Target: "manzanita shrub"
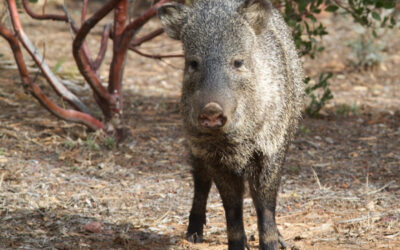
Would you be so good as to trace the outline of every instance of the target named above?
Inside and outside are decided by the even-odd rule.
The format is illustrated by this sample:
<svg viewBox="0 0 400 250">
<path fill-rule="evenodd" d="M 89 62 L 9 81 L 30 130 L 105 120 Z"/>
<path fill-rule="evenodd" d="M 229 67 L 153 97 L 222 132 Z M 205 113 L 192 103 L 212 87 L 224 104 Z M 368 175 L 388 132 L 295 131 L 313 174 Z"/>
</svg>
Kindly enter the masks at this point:
<svg viewBox="0 0 400 250">
<path fill-rule="evenodd" d="M 143 56 L 159 59 L 167 57 L 174 57 L 182 55 L 149 55 L 138 50 L 138 46 L 162 34 L 163 31 L 161 27 L 137 38 L 138 31 L 157 13 L 157 8 L 170 0 L 154 0 L 139 16 L 132 19 L 128 18 L 128 10 L 133 1 L 123 0 L 105 0 L 89 18 L 87 14 L 89 0 L 81 0 L 81 17 L 80 23 L 72 18 L 64 0 L 62 6 L 62 11 L 56 9 L 54 13 L 48 13 L 46 9 L 47 1 L 42 1 L 42 11 L 37 11 L 38 8 L 31 8 L 38 1 L 32 0 L 6 0 L 0 3 L 0 6 L 5 6 L 3 13 L 7 13 L 11 22 L 8 24 L 0 19 L 0 35 L 10 44 L 21 78 L 22 84 L 39 102 L 43 106 L 54 115 L 64 120 L 83 124 L 93 130 L 102 130 L 114 137 L 119 141 L 125 138 L 122 96 L 123 74 L 127 51 L 131 50 Z M 45 27 L 50 21 L 63 22 L 70 27 L 72 37 L 72 52 L 77 68 L 92 90 L 95 102 L 101 111 L 100 116 L 89 109 L 82 100 L 65 86 L 63 81 L 48 66 L 44 57 L 31 41 L 24 31 L 24 25 L 21 21 L 20 15 L 23 11 L 33 19 L 42 20 Z M 67 105 L 60 105 L 44 93 L 40 87 L 31 76 L 23 54 L 24 49 L 35 63 L 44 77 L 57 94 Z M 91 54 L 86 39 L 91 30 L 103 20 L 114 11 L 114 18 L 104 26 L 100 42 L 100 48 L 95 58 Z M 108 82 L 104 82 L 97 72 L 104 59 L 109 41 L 112 41 L 112 58 L 109 67 L 109 75 Z"/>
</svg>

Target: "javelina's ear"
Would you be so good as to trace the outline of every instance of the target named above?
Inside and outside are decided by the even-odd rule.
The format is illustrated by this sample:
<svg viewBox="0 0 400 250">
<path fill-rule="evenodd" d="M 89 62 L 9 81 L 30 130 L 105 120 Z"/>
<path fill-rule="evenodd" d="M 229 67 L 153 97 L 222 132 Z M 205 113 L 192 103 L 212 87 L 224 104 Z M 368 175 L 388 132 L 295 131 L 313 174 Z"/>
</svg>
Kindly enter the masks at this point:
<svg viewBox="0 0 400 250">
<path fill-rule="evenodd" d="M 245 18 L 253 28 L 255 32 L 257 35 L 261 33 L 265 27 L 268 18 L 270 14 L 270 11 L 272 7 L 270 2 L 267 0 L 245 0 L 243 4 L 241 5 L 239 9 L 239 13 L 243 14 Z"/>
<path fill-rule="evenodd" d="M 180 40 L 181 32 L 182 27 L 185 21 L 187 15 L 187 11 L 188 7 L 178 3 L 171 3 L 163 5 L 158 9 L 158 16 L 162 24 L 164 29 L 168 36 L 174 39 Z"/>
</svg>

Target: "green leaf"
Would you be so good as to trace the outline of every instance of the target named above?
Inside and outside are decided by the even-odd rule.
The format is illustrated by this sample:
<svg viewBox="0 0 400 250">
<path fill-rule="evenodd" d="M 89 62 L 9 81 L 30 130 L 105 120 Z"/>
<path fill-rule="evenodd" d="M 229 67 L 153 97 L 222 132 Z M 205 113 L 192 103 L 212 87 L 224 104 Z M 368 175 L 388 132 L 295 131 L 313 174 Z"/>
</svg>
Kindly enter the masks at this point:
<svg viewBox="0 0 400 250">
<path fill-rule="evenodd" d="M 396 2 L 395 0 L 381 0 L 381 2 L 384 8 L 386 9 L 390 9 L 395 8 Z"/>
<path fill-rule="evenodd" d="M 287 24 L 291 27 L 297 26 L 296 25 L 296 21 L 292 19 L 289 19 L 287 22 Z"/>
<path fill-rule="evenodd" d="M 300 0 L 298 3 L 298 8 L 299 12 L 301 12 L 305 11 L 308 4 L 308 1 L 306 0 Z"/>
<path fill-rule="evenodd" d="M 29 0 L 30 3 L 37 3 L 39 1 L 37 0 Z"/>
<path fill-rule="evenodd" d="M 64 63 L 64 59 L 59 59 L 56 64 L 53 68 L 52 71 L 53 73 L 57 73 L 61 68 L 63 63 Z"/>
<path fill-rule="evenodd" d="M 386 24 L 389 19 L 387 16 L 385 17 L 384 17 L 383 21 L 381 23 L 381 27 L 385 27 Z"/>
<path fill-rule="evenodd" d="M 391 25 L 396 25 L 396 21 L 394 17 L 391 17 L 390 20 Z"/>
<path fill-rule="evenodd" d="M 317 14 L 321 13 L 321 9 L 316 8 L 311 11 L 316 14 Z"/>
<path fill-rule="evenodd" d="M 316 21 L 317 23 L 317 20 L 314 15 L 310 14 L 306 14 L 305 16 L 311 20 L 311 21 L 315 23 Z"/>
<path fill-rule="evenodd" d="M 363 13 L 364 9 L 365 8 L 362 7 L 355 9 L 355 13 L 358 15 L 361 15 Z"/>
<path fill-rule="evenodd" d="M 376 12 L 372 12 L 372 14 L 371 14 L 374 19 L 378 21 L 381 21 L 381 19 L 380 15 Z"/>
<path fill-rule="evenodd" d="M 360 20 L 360 23 L 363 25 L 367 25 L 368 27 L 369 23 L 367 16 L 362 16 Z"/>
<path fill-rule="evenodd" d="M 330 12 L 336 12 L 339 8 L 339 7 L 335 5 L 332 5 L 328 6 L 325 10 L 325 11 Z"/>
</svg>

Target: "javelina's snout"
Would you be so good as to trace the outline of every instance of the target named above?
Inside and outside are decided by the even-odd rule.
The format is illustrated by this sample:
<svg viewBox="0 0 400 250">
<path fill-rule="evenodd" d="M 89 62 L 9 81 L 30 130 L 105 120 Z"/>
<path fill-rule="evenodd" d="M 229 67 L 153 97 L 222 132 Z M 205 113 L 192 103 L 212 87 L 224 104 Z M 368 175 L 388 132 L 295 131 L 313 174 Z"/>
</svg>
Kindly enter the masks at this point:
<svg viewBox="0 0 400 250">
<path fill-rule="evenodd" d="M 210 102 L 203 107 L 198 118 L 199 123 L 202 127 L 214 129 L 220 128 L 224 126 L 226 124 L 227 118 L 222 108 L 218 103 L 214 102 Z"/>
</svg>

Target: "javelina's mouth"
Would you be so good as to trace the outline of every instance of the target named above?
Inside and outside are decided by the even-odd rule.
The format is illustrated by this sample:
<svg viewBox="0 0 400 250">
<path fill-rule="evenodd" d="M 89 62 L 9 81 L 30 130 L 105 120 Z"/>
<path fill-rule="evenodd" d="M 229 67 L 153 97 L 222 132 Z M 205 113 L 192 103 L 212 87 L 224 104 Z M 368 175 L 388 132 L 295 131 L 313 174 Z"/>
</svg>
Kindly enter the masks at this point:
<svg viewBox="0 0 400 250">
<path fill-rule="evenodd" d="M 228 134 L 224 127 L 221 127 L 217 129 L 215 128 L 211 128 L 213 129 L 202 127 L 197 127 L 199 128 L 194 128 L 188 133 L 192 139 L 196 137 L 196 140 L 205 141 L 210 141 L 208 140 L 217 141 L 223 141 L 227 139 Z"/>
<path fill-rule="evenodd" d="M 216 115 L 209 116 L 201 115 L 199 117 L 199 122 L 202 127 L 205 128 L 214 130 L 219 129 L 224 126 L 227 120 L 228 119 L 224 116 L 220 114 L 216 114 Z"/>
</svg>

